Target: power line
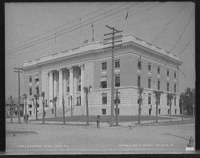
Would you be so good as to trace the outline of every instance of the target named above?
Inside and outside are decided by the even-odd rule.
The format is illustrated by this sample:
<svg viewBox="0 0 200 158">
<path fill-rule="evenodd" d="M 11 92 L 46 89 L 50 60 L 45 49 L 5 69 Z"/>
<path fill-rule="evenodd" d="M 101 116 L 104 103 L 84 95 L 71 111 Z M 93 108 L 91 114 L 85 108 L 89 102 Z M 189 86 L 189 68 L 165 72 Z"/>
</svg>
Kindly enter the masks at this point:
<svg viewBox="0 0 200 158">
<path fill-rule="evenodd" d="M 171 49 L 168 51 L 171 52 L 176 48 L 178 44 L 181 40 L 183 36 L 186 31 L 186 30 L 190 23 L 193 18 L 192 17 L 193 14 L 192 13 L 191 11 L 190 16 L 187 23 L 186 24 L 183 29 L 183 30 L 178 38 L 175 42 L 175 43 Z"/>
<path fill-rule="evenodd" d="M 25 41 L 26 43 L 22 45 L 22 46 L 29 42 L 32 42 L 30 41 L 38 38 L 36 37 L 41 37 L 42 35 L 46 35 L 46 34 L 54 32 L 58 30 L 58 29 L 62 29 L 60 28 L 67 26 L 65 25 L 69 25 L 69 23 L 73 23 L 77 21 L 79 21 L 80 17 L 79 18 L 74 20 L 75 19 L 68 21 L 68 22 L 58 26 L 54 28 L 43 33 L 39 35 L 34 36 L 29 39 L 28 42 L 26 41 L 28 40 Z M 103 8 L 99 8 L 99 9 L 88 13 L 82 17 L 88 17 L 90 15 L 94 15 L 94 14 L 99 12 L 100 11 L 104 10 L 104 8 L 102 9 Z"/>
<path fill-rule="evenodd" d="M 177 16 L 173 16 L 164 26 L 162 30 L 161 28 L 161 31 L 158 33 L 157 33 L 155 37 L 152 41 L 152 43 L 153 43 L 160 38 L 160 35 L 164 33 L 168 28 L 169 25 L 175 20 L 176 20 Z M 184 7 L 180 7 L 182 8 L 178 11 L 177 15 L 181 15 L 179 14 L 183 12 L 181 11 L 183 11 L 187 8 Z"/>
<path fill-rule="evenodd" d="M 178 53 L 179 55 L 184 53 L 187 47 L 192 43 L 193 39 L 189 41 L 188 40 L 187 45 L 186 43 L 182 50 Z"/>
<path fill-rule="evenodd" d="M 36 39 L 22 46 L 17 48 L 19 50 L 14 50 L 16 51 L 20 51 L 20 50 L 28 48 L 34 46 L 36 43 L 50 40 L 52 39 L 52 35 L 54 38 L 55 33 L 56 32 L 52 33 L 51 34 L 46 36 L 42 38 L 42 37 L 38 39 Z M 67 28 L 65 28 L 59 31 L 56 31 L 57 37 L 62 35 L 63 31 L 67 30 L 68 28 L 69 30 L 72 29 L 73 31 L 73 28 L 81 24 L 78 24 L 80 23 L 76 24 Z M 109 10 L 100 14 L 87 19 L 81 23 L 87 22 L 86 21 L 88 20 L 97 18 L 101 16 L 102 15 L 106 15 L 108 13 L 113 11 L 115 9 L 110 9 L 112 10 Z M 131 5 L 127 5 L 126 7 L 130 6 Z M 116 8 L 120 8 L 122 7 L 118 7 Z M 79 26 L 78 29 L 80 28 Z M 70 30 L 69 32 L 71 32 Z M 27 45 L 29 46 L 26 46 Z"/>
</svg>

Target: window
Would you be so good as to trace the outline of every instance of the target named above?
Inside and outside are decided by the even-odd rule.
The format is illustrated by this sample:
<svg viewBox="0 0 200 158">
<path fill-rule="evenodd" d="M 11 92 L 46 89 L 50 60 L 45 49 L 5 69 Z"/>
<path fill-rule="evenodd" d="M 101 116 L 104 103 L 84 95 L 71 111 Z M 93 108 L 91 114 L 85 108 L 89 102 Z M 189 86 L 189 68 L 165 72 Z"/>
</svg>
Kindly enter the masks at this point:
<svg viewBox="0 0 200 158">
<path fill-rule="evenodd" d="M 176 106 L 176 97 L 174 97 L 174 106 Z"/>
<path fill-rule="evenodd" d="M 169 70 L 167 70 L 167 77 L 169 77 Z"/>
<path fill-rule="evenodd" d="M 32 88 L 30 86 L 29 90 L 29 94 L 31 97 L 32 93 Z"/>
<path fill-rule="evenodd" d="M 29 111 L 29 115 L 31 116 L 32 115 L 32 111 Z"/>
<path fill-rule="evenodd" d="M 29 80 L 29 82 L 32 82 L 32 77 L 30 75 Z"/>
<path fill-rule="evenodd" d="M 102 93 L 102 104 L 107 104 L 107 93 Z"/>
<path fill-rule="evenodd" d="M 168 109 L 168 114 L 170 114 L 170 109 Z"/>
<path fill-rule="evenodd" d="M 176 84 L 174 84 L 174 93 L 176 93 Z"/>
<path fill-rule="evenodd" d="M 138 61 L 138 69 L 141 70 L 142 68 L 141 61 Z"/>
<path fill-rule="evenodd" d="M 77 99 L 77 106 L 81 105 L 81 96 L 78 96 Z"/>
<path fill-rule="evenodd" d="M 157 73 L 160 74 L 160 67 L 157 68 Z"/>
<path fill-rule="evenodd" d="M 137 84 L 139 88 L 141 85 L 141 77 L 139 75 L 138 77 Z"/>
<path fill-rule="evenodd" d="M 169 82 L 167 82 L 167 91 L 169 91 Z"/>
<path fill-rule="evenodd" d="M 177 112 L 177 109 L 175 109 L 175 116 Z"/>
<path fill-rule="evenodd" d="M 151 88 L 151 78 L 148 78 L 148 88 Z"/>
<path fill-rule="evenodd" d="M 170 103 L 169 102 L 169 96 L 167 94 L 167 105 L 168 107 Z"/>
<path fill-rule="evenodd" d="M 36 78 L 35 81 L 36 83 L 39 82 L 39 78 Z"/>
<path fill-rule="evenodd" d="M 157 89 L 160 90 L 160 80 L 158 80 L 157 85 Z"/>
<path fill-rule="evenodd" d="M 159 116 L 161 112 L 161 111 L 160 107 L 159 110 Z"/>
<path fill-rule="evenodd" d="M 70 87 L 68 85 L 67 87 L 67 92 L 71 91 L 70 90 Z"/>
<path fill-rule="evenodd" d="M 151 64 L 149 62 L 148 67 L 148 71 L 151 71 Z"/>
<path fill-rule="evenodd" d="M 148 94 L 148 104 L 151 104 L 151 94 Z"/>
<path fill-rule="evenodd" d="M 105 115 L 106 113 L 106 109 L 102 109 L 102 114 Z"/>
<path fill-rule="evenodd" d="M 36 87 L 36 94 L 39 95 L 39 87 Z"/>
<path fill-rule="evenodd" d="M 116 87 L 120 87 L 120 74 L 116 74 L 115 77 L 115 85 Z"/>
<path fill-rule="evenodd" d="M 174 78 L 176 78 L 176 72 L 174 72 Z"/>
<path fill-rule="evenodd" d="M 107 88 L 107 81 L 101 81 L 101 88 Z"/>
<path fill-rule="evenodd" d="M 120 68 L 120 59 L 116 59 L 118 60 L 115 60 L 115 68 Z"/>
<path fill-rule="evenodd" d="M 81 85 L 78 85 L 78 91 L 81 91 Z"/>
<path fill-rule="evenodd" d="M 32 104 L 29 104 L 29 108 L 32 108 Z"/>
<path fill-rule="evenodd" d="M 102 70 L 107 70 L 107 62 L 103 62 L 102 65 Z"/>
</svg>

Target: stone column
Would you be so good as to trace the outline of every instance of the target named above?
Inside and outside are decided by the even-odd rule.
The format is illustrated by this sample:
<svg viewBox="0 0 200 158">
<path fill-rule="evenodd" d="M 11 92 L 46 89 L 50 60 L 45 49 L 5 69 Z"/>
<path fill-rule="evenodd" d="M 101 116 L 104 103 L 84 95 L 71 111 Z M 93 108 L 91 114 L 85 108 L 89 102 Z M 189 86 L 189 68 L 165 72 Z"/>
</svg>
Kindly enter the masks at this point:
<svg viewBox="0 0 200 158">
<path fill-rule="evenodd" d="M 58 97 L 59 102 L 59 106 L 62 107 L 62 103 L 63 91 L 63 82 L 62 84 L 63 78 L 63 72 L 61 68 L 59 71 L 59 99 Z"/>
<path fill-rule="evenodd" d="M 74 83 L 73 82 L 73 77 L 74 79 L 73 75 L 74 77 L 73 72 L 73 67 L 71 67 L 69 71 L 70 71 L 69 82 L 70 92 L 70 96 L 72 96 L 72 102 L 70 100 L 70 104 L 71 102 L 73 106 L 73 91 L 74 93 L 73 87 Z"/>
<path fill-rule="evenodd" d="M 83 109 L 83 113 L 84 115 L 85 107 L 85 101 L 84 88 L 85 84 L 84 86 L 84 72 L 85 74 L 84 69 L 84 65 L 85 64 L 81 65 L 81 104 Z"/>
<path fill-rule="evenodd" d="M 53 99 L 53 73 L 51 70 L 49 73 L 49 104 L 51 99 L 52 101 Z"/>
</svg>

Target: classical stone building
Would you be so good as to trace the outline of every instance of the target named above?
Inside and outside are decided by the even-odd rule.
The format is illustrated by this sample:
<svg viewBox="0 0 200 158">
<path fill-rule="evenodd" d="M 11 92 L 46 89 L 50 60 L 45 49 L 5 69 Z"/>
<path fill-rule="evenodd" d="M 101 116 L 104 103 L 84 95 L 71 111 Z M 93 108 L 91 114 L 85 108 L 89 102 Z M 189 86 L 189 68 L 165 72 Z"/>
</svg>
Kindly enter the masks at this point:
<svg viewBox="0 0 200 158">
<path fill-rule="evenodd" d="M 57 116 L 62 116 L 62 99 L 64 102 L 66 116 L 77 115 L 85 115 L 85 98 L 84 87 L 90 87 L 90 91 L 88 95 L 89 109 L 90 115 L 110 115 L 111 93 L 111 48 L 109 48 L 101 42 L 92 42 L 71 50 L 60 50 L 60 52 L 29 62 L 24 63 L 26 92 L 28 95 L 28 114 L 33 117 L 35 116 L 35 100 L 34 95 L 39 93 L 38 106 L 38 113 L 40 118 L 42 111 L 41 92 L 45 92 L 45 105 L 46 117 L 54 117 L 55 113 L 55 104 Z M 160 48 L 133 36 L 124 36 L 120 47 L 115 48 L 114 52 L 115 58 L 114 71 L 115 85 L 115 89 L 118 89 L 120 102 L 119 105 L 119 115 L 137 115 L 138 111 L 138 85 L 144 88 L 142 96 L 143 97 L 142 108 L 142 115 L 155 115 L 155 110 L 156 110 L 154 89 L 163 91 L 159 102 L 158 111 L 159 115 L 168 115 L 170 112 L 169 100 L 167 96 L 168 93 L 173 93 L 174 95 L 172 102 L 171 115 L 179 114 L 179 73 L 178 68 L 182 63 L 178 57 L 167 52 Z"/>
</svg>

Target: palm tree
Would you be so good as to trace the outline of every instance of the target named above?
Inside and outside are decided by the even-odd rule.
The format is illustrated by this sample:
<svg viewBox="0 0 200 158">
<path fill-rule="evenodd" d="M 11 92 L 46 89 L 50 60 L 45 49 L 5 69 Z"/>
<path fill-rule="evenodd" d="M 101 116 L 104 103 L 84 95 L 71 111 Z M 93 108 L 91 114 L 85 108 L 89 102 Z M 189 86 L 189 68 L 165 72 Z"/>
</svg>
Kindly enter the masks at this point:
<svg viewBox="0 0 200 158">
<path fill-rule="evenodd" d="M 156 123 L 158 123 L 158 107 L 160 99 L 160 97 L 163 92 L 158 90 L 156 90 L 154 91 L 156 102 Z"/>
</svg>

